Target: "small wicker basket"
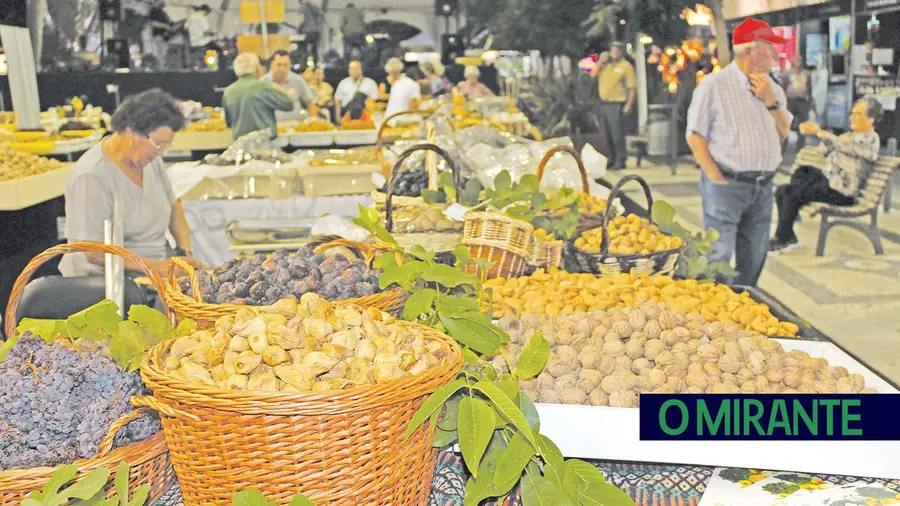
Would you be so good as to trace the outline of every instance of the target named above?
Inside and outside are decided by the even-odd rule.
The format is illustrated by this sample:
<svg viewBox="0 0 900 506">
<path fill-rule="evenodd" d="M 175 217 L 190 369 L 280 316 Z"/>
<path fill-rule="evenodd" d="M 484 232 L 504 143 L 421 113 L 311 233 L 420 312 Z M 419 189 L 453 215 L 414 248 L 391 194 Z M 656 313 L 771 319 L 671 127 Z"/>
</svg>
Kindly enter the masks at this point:
<svg viewBox="0 0 900 506">
<path fill-rule="evenodd" d="M 134 398 L 133 403 L 160 411 L 172 459 L 184 496 L 185 506 L 230 505 L 232 493 L 252 487 L 280 505 L 288 505 L 296 492 L 302 492 L 320 506 L 374 505 L 419 506 L 427 503 L 438 450 L 431 446 L 434 428 L 425 423 L 406 441 L 403 436 L 411 419 L 428 395 L 455 378 L 462 365 L 462 352 L 454 340 L 432 329 L 403 322 L 396 324 L 415 326 L 428 337 L 444 343 L 448 351 L 438 366 L 421 374 L 375 385 L 340 391 L 303 394 L 229 391 L 176 379 L 163 373 L 159 364 L 172 343 L 163 343 L 150 350 L 140 367 L 145 384 L 153 390 L 153 397 Z"/>
<path fill-rule="evenodd" d="M 532 270 L 540 268 L 557 267 L 561 267 L 563 262 L 563 251 L 565 248 L 565 242 L 561 240 L 546 240 L 533 235 L 529 250 L 527 261 L 528 270 Z"/>
<path fill-rule="evenodd" d="M 630 175 L 622 178 L 611 191 L 607 204 L 602 231 L 602 241 L 600 253 L 587 252 L 575 246 L 571 240 L 566 249 L 566 264 L 569 270 L 587 272 L 607 276 L 622 272 L 635 272 L 640 275 L 648 275 L 659 274 L 672 275 L 682 248 L 665 251 L 654 252 L 644 255 L 639 254 L 623 256 L 615 256 L 608 253 L 609 241 L 608 230 L 605 224 L 612 220 L 614 209 L 613 203 L 620 193 L 623 186 L 634 180 L 642 186 L 648 206 L 648 210 L 652 210 L 653 202 L 651 191 L 645 180 L 638 176 Z M 652 225 L 652 216 L 648 218 Z"/>
<path fill-rule="evenodd" d="M 210 327 L 222 316 L 233 315 L 246 306 L 233 304 L 214 304 L 203 301 L 200 291 L 199 278 L 196 270 L 182 258 L 176 257 L 170 259 L 168 280 L 164 284 L 165 288 L 163 294 L 167 305 L 174 313 L 178 319 L 192 319 L 201 327 Z M 402 308 L 408 295 L 403 290 L 393 289 L 360 298 L 334 301 L 335 304 L 344 305 L 351 304 L 379 309 L 388 312 L 396 311 Z M 175 273 L 178 266 L 187 273 L 191 286 L 191 296 L 184 294 L 181 290 Z M 315 248 L 318 253 L 330 247 L 349 245 L 343 241 L 333 241 Z"/>
<path fill-rule="evenodd" d="M 424 120 L 433 117 L 439 117 L 445 120 L 451 130 L 455 130 L 455 126 L 452 118 L 442 111 L 416 110 L 402 111 L 385 118 L 379 126 L 375 149 L 376 149 L 376 156 L 379 162 L 385 170 L 389 172 L 392 167 L 383 155 L 383 149 L 391 150 L 385 147 L 386 142 L 385 139 L 386 128 L 390 127 L 389 122 L 394 119 L 405 116 L 417 116 Z"/>
<path fill-rule="evenodd" d="M 81 479 L 97 468 L 107 467 L 110 471 L 109 483 L 114 483 L 117 465 L 124 460 L 129 466 L 129 489 L 132 494 L 138 487 L 146 484 L 151 485 L 148 504 L 152 504 L 166 493 L 175 481 L 175 474 L 171 464 L 163 433 L 159 432 L 149 439 L 113 450 L 113 442 L 118 431 L 133 421 L 152 414 L 150 410 L 138 409 L 121 417 L 113 423 L 100 445 L 96 457 L 72 462 L 79 467 L 76 479 Z M 145 262 L 131 252 L 120 247 L 88 242 L 77 242 L 50 248 L 32 259 L 15 281 L 5 315 L 6 335 L 11 338 L 16 335 L 16 313 L 26 286 L 34 273 L 40 266 L 58 255 L 88 252 L 119 255 L 139 265 L 162 297 L 163 283 L 158 274 L 147 266 Z M 41 489 L 61 466 L 0 471 L 0 504 L 20 504 L 27 494 Z"/>
<path fill-rule="evenodd" d="M 472 257 L 485 259 L 495 263 L 488 272 L 483 272 L 474 264 L 467 265 L 464 271 L 478 275 L 482 279 L 505 278 L 518 277 L 524 274 L 526 260 L 529 254 L 534 229 L 531 224 L 496 212 L 471 212 L 466 214 L 462 240 L 462 244 L 469 249 Z"/>
<path fill-rule="evenodd" d="M 546 166 L 556 153 L 566 153 L 572 156 L 576 161 L 582 181 L 582 195 L 590 195 L 590 188 L 587 173 L 581 157 L 573 147 L 566 145 L 559 145 L 551 148 L 547 151 L 538 164 L 537 173 L 538 181 L 542 181 Z M 584 231 L 602 226 L 604 221 L 604 213 L 594 214 L 580 213 L 577 231 Z M 609 199 L 612 200 L 612 195 Z"/>
</svg>

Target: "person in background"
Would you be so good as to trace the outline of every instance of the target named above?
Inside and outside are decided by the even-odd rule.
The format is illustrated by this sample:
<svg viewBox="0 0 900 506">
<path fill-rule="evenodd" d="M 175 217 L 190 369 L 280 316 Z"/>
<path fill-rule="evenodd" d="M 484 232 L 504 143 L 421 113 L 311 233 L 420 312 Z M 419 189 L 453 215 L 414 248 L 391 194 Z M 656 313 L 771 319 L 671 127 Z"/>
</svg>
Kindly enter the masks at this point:
<svg viewBox="0 0 900 506">
<path fill-rule="evenodd" d="M 786 253 L 798 247 L 800 243 L 794 232 L 793 227 L 800 210 L 806 203 L 819 202 L 839 206 L 849 206 L 854 204 L 879 154 L 880 139 L 874 128 L 882 111 L 881 102 L 871 98 L 863 98 L 853 105 L 850 117 L 850 131 L 838 137 L 822 129 L 816 123 L 806 122 L 799 124 L 799 132 L 804 135 L 816 135 L 821 142 L 820 147 L 828 159 L 827 173 L 811 166 L 801 166 L 792 175 L 790 183 L 779 187 L 775 194 L 778 211 L 778 224 L 775 235 L 770 244 L 769 251 L 773 253 Z"/>
<path fill-rule="evenodd" d="M 384 80 L 378 84 L 378 100 L 382 102 L 387 102 L 392 89 L 393 84 L 403 75 L 404 66 L 403 61 L 395 57 L 388 60 L 384 68 L 387 74 Z"/>
<path fill-rule="evenodd" d="M 211 8 L 205 4 L 193 7 L 191 12 L 186 18 L 184 27 L 187 32 L 190 46 L 190 59 L 191 65 L 195 68 L 202 68 L 204 64 L 206 51 L 212 42 L 212 32 L 208 17 L 211 12 Z"/>
<path fill-rule="evenodd" d="M 273 53 L 270 66 L 270 72 L 261 77 L 261 81 L 274 83 L 283 91 L 295 101 L 296 106 L 293 111 L 286 112 L 276 111 L 276 121 L 302 120 L 302 111 L 309 108 L 317 99 L 308 86 L 306 81 L 299 75 L 291 71 L 291 64 L 290 54 L 284 50 L 278 50 Z"/>
<path fill-rule="evenodd" d="M 803 66 L 803 57 L 798 53 L 792 57 L 790 69 L 783 72 L 781 84 L 785 91 L 787 98 L 787 107 L 793 116 L 792 130 L 797 130 L 800 124 L 808 121 L 811 108 L 812 81 L 810 72 Z"/>
<path fill-rule="evenodd" d="M 782 142 L 789 134 L 792 115 L 787 111 L 785 93 L 768 75 L 776 56 L 775 44 L 785 43 L 765 22 L 748 17 L 733 31 L 734 61 L 720 71 L 707 76 L 698 84 L 688 111 L 686 131 L 686 140 L 702 170 L 700 186 L 705 227 L 717 230 L 720 235 L 708 262 L 730 262 L 734 256 L 738 276 L 734 279 L 720 279 L 742 285 L 755 286 L 764 267 L 768 251 L 773 204 L 772 180 L 782 160 Z"/>
<path fill-rule="evenodd" d="M 315 92 L 317 104 L 321 110 L 329 110 L 333 108 L 334 104 L 334 89 L 329 83 L 325 81 L 325 75 L 324 68 L 320 66 L 316 68 L 308 67 L 304 72 L 303 76 L 312 91 Z"/>
<path fill-rule="evenodd" d="M 322 25 L 324 22 L 324 15 L 319 7 L 313 1 L 307 0 L 301 0 L 299 7 L 299 12 L 300 18 L 299 23 L 298 32 L 306 37 L 305 44 L 306 63 L 314 63 L 318 61 L 318 45 L 320 38 Z"/>
<path fill-rule="evenodd" d="M 170 145 L 177 131 L 184 126 L 184 117 L 175 100 L 165 92 L 155 89 L 127 98 L 116 111 L 111 120 L 112 134 L 83 154 L 72 168 L 65 190 L 66 236 L 69 242 L 90 241 L 104 243 L 104 222 L 112 219 L 115 196 L 120 194 L 123 205 L 124 247 L 142 258 L 149 267 L 161 275 L 166 275 L 168 251 L 166 233 L 171 232 L 176 244 L 176 254 L 183 256 L 196 268 L 205 268 L 192 257 L 190 232 L 181 203 L 175 197 L 161 158 Z M 58 267 L 64 276 L 103 275 L 105 255 L 94 253 L 72 253 L 64 256 Z M 125 269 L 131 273 L 141 274 L 140 265 L 126 260 Z"/>
<path fill-rule="evenodd" d="M 432 97 L 437 97 L 448 94 L 451 90 L 451 86 L 449 82 L 444 76 L 444 66 L 438 61 L 427 61 L 420 64 L 419 68 L 424 75 L 424 80 Z"/>
<path fill-rule="evenodd" d="M 165 4 L 164 0 L 153 0 L 149 13 L 149 19 L 151 24 L 152 42 L 153 42 L 152 53 L 157 61 L 157 68 L 163 70 L 167 67 L 168 47 L 168 41 L 170 37 L 170 32 L 172 28 L 172 22 L 165 10 Z"/>
<path fill-rule="evenodd" d="M 612 162 L 611 170 L 620 170 L 625 168 L 627 157 L 627 151 L 625 135 L 625 116 L 631 113 L 633 106 L 637 87 L 635 70 L 631 63 L 625 59 L 624 49 L 621 42 L 612 42 L 609 52 L 601 53 L 591 75 L 598 80 L 598 92 L 602 105 L 602 120 L 608 148 L 612 154 L 608 157 Z"/>
<path fill-rule="evenodd" d="M 457 86 L 458 91 L 468 99 L 473 99 L 486 96 L 493 96 L 494 94 L 488 87 L 479 81 L 480 75 L 480 71 L 478 67 L 473 65 L 467 65 L 464 70 L 464 81 L 460 82 Z"/>
<path fill-rule="evenodd" d="M 414 80 L 402 73 L 399 73 L 392 85 L 385 112 L 385 119 L 397 113 L 413 110 L 414 101 L 421 99 L 421 94 L 420 85 Z M 389 123 L 392 126 L 398 123 L 401 118 L 396 118 Z M 405 116 L 411 117 L 414 115 L 406 115 Z"/>
<path fill-rule="evenodd" d="M 264 72 L 258 56 L 253 53 L 241 53 L 235 59 L 233 65 L 237 81 L 225 89 L 222 102 L 226 124 L 232 129 L 232 138 L 236 139 L 248 133 L 266 129 L 270 130 L 272 139 L 277 136 L 276 111 L 288 112 L 295 110 L 295 101 L 277 85 L 259 79 Z"/>
<path fill-rule="evenodd" d="M 348 68 L 349 76 L 341 81 L 334 93 L 335 107 L 336 112 L 335 119 L 340 122 L 344 112 L 349 112 L 351 119 L 359 119 L 366 105 L 366 99 L 377 99 L 378 89 L 374 80 L 363 76 L 362 64 L 356 60 L 350 62 Z"/>
<path fill-rule="evenodd" d="M 352 2 L 349 2 L 344 11 L 341 24 L 341 29 L 344 45 L 344 59 L 351 60 L 356 57 L 362 57 L 365 45 L 366 29 L 363 12 Z M 355 47 L 359 51 L 359 56 L 354 56 L 352 52 Z"/>
</svg>

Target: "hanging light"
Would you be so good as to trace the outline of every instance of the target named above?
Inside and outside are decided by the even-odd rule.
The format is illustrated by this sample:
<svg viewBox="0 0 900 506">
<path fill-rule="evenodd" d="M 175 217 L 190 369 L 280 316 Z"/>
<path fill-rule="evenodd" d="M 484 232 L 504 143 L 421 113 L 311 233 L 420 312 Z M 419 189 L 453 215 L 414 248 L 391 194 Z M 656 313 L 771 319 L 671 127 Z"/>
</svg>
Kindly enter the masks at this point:
<svg viewBox="0 0 900 506">
<path fill-rule="evenodd" d="M 641 36 L 639 40 L 640 40 L 641 44 L 648 45 L 653 43 L 653 38 L 648 35 L 645 34 Z"/>
<path fill-rule="evenodd" d="M 212 67 L 216 65 L 217 63 L 217 57 L 216 52 L 212 50 L 207 50 L 205 56 L 205 61 L 208 66 Z"/>
</svg>

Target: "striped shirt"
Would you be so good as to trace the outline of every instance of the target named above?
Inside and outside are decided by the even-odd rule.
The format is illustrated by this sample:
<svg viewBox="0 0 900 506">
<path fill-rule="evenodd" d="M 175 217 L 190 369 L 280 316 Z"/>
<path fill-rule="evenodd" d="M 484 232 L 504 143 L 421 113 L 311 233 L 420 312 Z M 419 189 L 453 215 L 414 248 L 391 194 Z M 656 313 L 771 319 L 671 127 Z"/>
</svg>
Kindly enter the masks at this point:
<svg viewBox="0 0 900 506">
<path fill-rule="evenodd" d="M 696 88 L 688 111 L 686 134 L 696 133 L 706 139 L 712 157 L 720 166 L 733 172 L 748 171 L 776 171 L 782 160 L 782 145 L 775 121 L 764 102 L 753 95 L 749 78 L 737 65 L 732 63 L 719 72 L 710 75 L 701 81 Z M 784 105 L 787 101 L 783 90 L 773 79 L 772 84 L 780 104 Z"/>
</svg>

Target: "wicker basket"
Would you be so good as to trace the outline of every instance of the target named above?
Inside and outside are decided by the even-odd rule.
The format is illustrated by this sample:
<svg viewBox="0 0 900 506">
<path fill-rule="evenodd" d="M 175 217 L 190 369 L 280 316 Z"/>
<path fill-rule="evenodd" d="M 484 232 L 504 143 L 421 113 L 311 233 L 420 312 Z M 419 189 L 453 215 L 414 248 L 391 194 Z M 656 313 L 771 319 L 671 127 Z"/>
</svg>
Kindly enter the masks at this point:
<svg viewBox="0 0 900 506">
<path fill-rule="evenodd" d="M 578 270 L 606 276 L 621 272 L 629 272 L 633 270 L 638 274 L 664 274 L 669 275 L 674 272 L 681 248 L 666 251 L 654 252 L 644 255 L 639 254 L 623 256 L 610 255 L 608 251 L 609 241 L 607 226 L 602 227 L 602 241 L 600 253 L 587 252 L 576 247 L 573 241 L 569 243 L 566 249 L 566 262 L 570 270 Z M 623 186 L 632 181 L 636 181 L 642 186 L 647 202 L 648 210 L 652 210 L 653 201 L 650 189 L 645 180 L 638 176 L 630 175 L 622 178 L 611 191 L 606 208 L 604 223 L 612 219 L 614 210 L 613 203 L 618 196 Z M 651 223 L 653 217 L 648 217 Z"/>
<path fill-rule="evenodd" d="M 376 155 L 382 166 L 388 171 L 392 168 L 383 155 L 383 149 L 389 149 L 385 147 L 385 141 L 384 137 L 386 128 L 389 127 L 389 122 L 396 118 L 406 116 L 417 116 L 424 120 L 430 117 L 440 117 L 445 120 L 451 130 L 455 130 L 453 119 L 446 114 L 440 111 L 416 110 L 402 111 L 394 114 L 384 119 L 379 126 L 376 144 Z"/>
<path fill-rule="evenodd" d="M 563 250 L 565 249 L 565 242 L 561 240 L 554 240 L 550 241 L 542 239 L 534 235 L 530 244 L 527 260 L 528 267 L 532 269 L 554 267 L 562 267 Z"/>
<path fill-rule="evenodd" d="M 427 503 L 438 449 L 431 447 L 434 428 L 426 423 L 407 440 L 403 438 L 409 422 L 428 395 L 454 379 L 462 364 L 461 350 L 452 339 L 428 327 L 416 326 L 428 336 L 444 342 L 450 351 L 438 366 L 418 376 L 407 377 L 382 384 L 335 392 L 299 394 L 228 391 L 175 379 L 162 373 L 159 364 L 171 343 L 162 343 L 148 353 L 141 366 L 143 381 L 154 391 L 153 397 L 134 398 L 135 405 L 151 407 L 162 414 L 164 431 L 187 506 L 230 505 L 233 492 L 248 488 L 259 489 L 269 500 L 287 506 L 294 494 L 301 491 L 319 506 L 377 505 L 419 506 Z"/>
<path fill-rule="evenodd" d="M 97 468 L 106 467 L 111 473 L 108 483 L 113 483 L 118 464 L 124 461 L 130 466 L 129 477 L 129 490 L 133 493 L 139 486 L 150 484 L 149 504 L 153 504 L 175 483 L 175 474 L 170 461 L 168 451 L 162 431 L 147 440 L 112 450 L 114 439 L 119 430 L 135 420 L 151 414 L 150 410 L 138 409 L 121 417 L 114 422 L 99 446 L 97 455 L 91 458 L 73 462 L 79 469 L 75 479 L 83 478 Z M 146 273 L 154 287 L 162 294 L 163 283 L 159 276 L 146 265 L 144 261 L 129 251 L 119 247 L 87 242 L 81 242 L 53 247 L 34 257 L 15 281 L 5 315 L 6 336 L 13 337 L 16 333 L 16 313 L 25 288 L 34 272 L 47 261 L 61 254 L 87 252 L 116 254 L 134 262 Z M 27 494 L 41 489 L 61 466 L 0 471 L 0 504 L 7 505 L 20 504 Z"/>
<path fill-rule="evenodd" d="M 200 293 L 199 280 L 196 270 L 181 258 L 175 257 L 169 260 L 169 274 L 168 279 L 164 284 L 164 297 L 167 305 L 179 319 L 193 319 L 201 327 L 210 327 L 222 316 L 233 315 L 246 306 L 233 304 L 216 304 L 204 302 Z M 334 303 L 340 305 L 354 304 L 366 307 L 372 307 L 388 312 L 396 311 L 402 308 L 408 295 L 403 290 L 393 289 L 387 291 L 359 298 L 336 301 Z M 174 270 L 179 267 L 187 273 L 191 286 L 191 296 L 186 295 L 181 290 Z M 329 247 L 338 246 L 347 246 L 349 242 L 343 241 L 333 241 L 324 245 L 319 246 L 315 251 L 320 252 Z M 362 247 L 356 243 L 349 243 Z"/>
<path fill-rule="evenodd" d="M 559 145 L 551 148 L 547 151 L 538 164 L 537 173 L 538 181 L 542 181 L 546 166 L 556 153 L 568 153 L 575 159 L 580 173 L 582 184 L 582 192 L 585 196 L 590 194 L 590 190 L 588 176 L 581 157 L 573 147 L 566 145 Z M 604 213 L 594 214 L 580 213 L 577 230 L 582 231 L 593 229 L 602 226 L 604 222 Z"/>
<path fill-rule="evenodd" d="M 472 256 L 493 262 L 494 266 L 486 273 L 473 264 L 466 266 L 464 271 L 475 274 L 484 279 L 519 277 L 524 274 L 526 260 L 529 254 L 534 229 L 531 224 L 496 212 L 469 212 L 466 217 L 462 240 L 462 244 L 468 248 Z"/>
</svg>

